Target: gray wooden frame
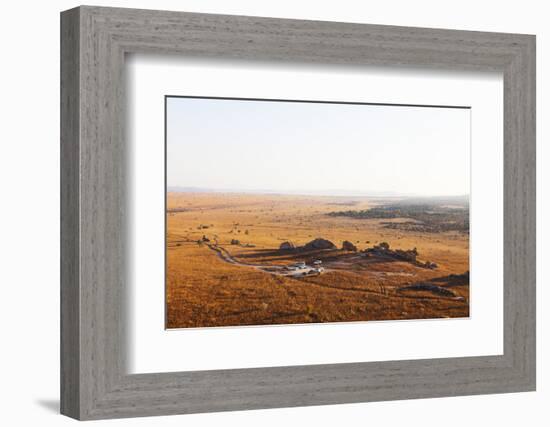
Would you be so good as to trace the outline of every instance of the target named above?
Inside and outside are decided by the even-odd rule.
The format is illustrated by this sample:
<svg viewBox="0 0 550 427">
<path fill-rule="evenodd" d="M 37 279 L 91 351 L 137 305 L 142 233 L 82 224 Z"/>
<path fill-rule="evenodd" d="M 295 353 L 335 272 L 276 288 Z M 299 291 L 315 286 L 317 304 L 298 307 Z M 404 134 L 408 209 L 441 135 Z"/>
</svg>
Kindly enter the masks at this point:
<svg viewBox="0 0 550 427">
<path fill-rule="evenodd" d="M 535 389 L 535 36 L 528 35 L 476 32 L 157 11 L 93 7 L 84 6 L 61 13 L 61 413 L 79 419 L 93 419 L 300 406 L 489 393 L 528 391 Z M 504 82 L 504 355 L 494 356 L 398 361 L 129 375 L 125 371 L 125 291 L 126 263 L 124 102 L 124 57 L 131 52 L 167 53 L 199 57 L 234 58 L 353 65 L 365 64 L 502 71 Z"/>
</svg>

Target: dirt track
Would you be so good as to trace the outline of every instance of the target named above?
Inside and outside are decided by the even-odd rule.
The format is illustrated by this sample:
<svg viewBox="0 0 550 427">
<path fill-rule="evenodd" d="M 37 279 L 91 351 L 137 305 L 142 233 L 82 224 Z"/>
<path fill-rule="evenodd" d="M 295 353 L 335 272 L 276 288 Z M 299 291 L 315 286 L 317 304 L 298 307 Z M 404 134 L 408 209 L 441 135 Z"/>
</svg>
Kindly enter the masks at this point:
<svg viewBox="0 0 550 427">
<path fill-rule="evenodd" d="M 282 276 L 299 277 L 302 275 L 295 272 L 286 270 L 285 271 L 285 267 L 280 266 L 245 263 L 239 261 L 232 256 L 225 248 L 209 243 L 205 242 L 204 244 L 210 249 L 214 251 L 218 254 L 219 258 L 228 263 L 239 266 L 246 267 L 251 267 L 269 274 L 277 275 Z M 317 275 L 321 273 L 317 273 L 315 274 L 304 274 L 310 276 Z"/>
</svg>

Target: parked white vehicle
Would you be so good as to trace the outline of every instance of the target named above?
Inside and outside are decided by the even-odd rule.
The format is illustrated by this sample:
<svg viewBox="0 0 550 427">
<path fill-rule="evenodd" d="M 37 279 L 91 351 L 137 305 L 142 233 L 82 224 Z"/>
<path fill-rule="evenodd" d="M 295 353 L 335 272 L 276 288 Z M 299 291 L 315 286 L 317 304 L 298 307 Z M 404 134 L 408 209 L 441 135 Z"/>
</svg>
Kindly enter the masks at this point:
<svg viewBox="0 0 550 427">
<path fill-rule="evenodd" d="M 296 277 L 300 277 L 310 275 L 322 274 L 325 270 L 319 263 L 315 264 L 315 261 L 313 267 L 308 265 L 304 262 L 299 262 L 288 266 L 284 266 L 285 270 L 289 272 L 289 276 Z"/>
</svg>

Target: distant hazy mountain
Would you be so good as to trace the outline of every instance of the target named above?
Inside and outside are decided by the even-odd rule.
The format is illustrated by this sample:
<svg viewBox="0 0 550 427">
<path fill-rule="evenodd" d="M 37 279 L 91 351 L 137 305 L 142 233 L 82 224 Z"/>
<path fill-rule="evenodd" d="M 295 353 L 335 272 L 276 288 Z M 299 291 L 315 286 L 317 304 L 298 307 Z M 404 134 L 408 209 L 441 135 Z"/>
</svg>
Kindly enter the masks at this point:
<svg viewBox="0 0 550 427">
<path fill-rule="evenodd" d="M 171 192 L 206 193 L 235 193 L 258 194 L 277 194 L 300 195 L 323 196 L 348 197 L 396 198 L 405 198 L 409 201 L 417 203 L 424 201 L 428 201 L 442 203 L 468 203 L 469 199 L 469 195 L 445 196 L 423 196 L 412 194 L 407 194 L 389 191 L 350 190 L 337 189 L 325 190 L 285 190 L 263 189 L 249 189 L 217 188 L 173 186 L 168 186 L 166 191 Z"/>
<path fill-rule="evenodd" d="M 416 196 L 404 198 L 404 199 L 399 201 L 399 204 L 403 205 L 414 204 L 427 204 L 450 205 L 461 205 L 465 206 L 469 205 L 469 195 L 458 195 L 454 196 L 440 196 L 426 197 Z"/>
</svg>

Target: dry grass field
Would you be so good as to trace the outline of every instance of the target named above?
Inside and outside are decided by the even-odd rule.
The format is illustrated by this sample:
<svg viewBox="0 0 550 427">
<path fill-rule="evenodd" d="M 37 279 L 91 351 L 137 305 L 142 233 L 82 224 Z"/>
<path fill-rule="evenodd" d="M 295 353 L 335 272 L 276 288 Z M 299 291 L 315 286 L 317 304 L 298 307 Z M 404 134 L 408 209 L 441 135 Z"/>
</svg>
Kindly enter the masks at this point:
<svg viewBox="0 0 550 427">
<path fill-rule="evenodd" d="M 175 328 L 409 319 L 469 317 L 469 233 L 448 227 L 446 214 L 427 208 L 416 217 L 400 217 L 402 210 L 381 219 L 355 213 L 386 205 L 388 200 L 366 198 L 201 192 L 169 192 L 167 197 L 166 292 L 167 328 Z M 317 238 L 331 241 L 336 247 L 326 249 L 303 246 Z M 315 261 L 324 268 L 316 270 L 289 270 L 284 267 L 300 262 L 312 267 Z M 426 226 L 426 217 L 440 218 L 435 226 Z M 280 244 L 291 241 L 295 249 L 281 250 Z M 349 242 L 346 249 L 341 249 L 344 241 Z"/>
</svg>

